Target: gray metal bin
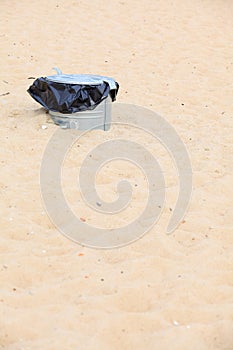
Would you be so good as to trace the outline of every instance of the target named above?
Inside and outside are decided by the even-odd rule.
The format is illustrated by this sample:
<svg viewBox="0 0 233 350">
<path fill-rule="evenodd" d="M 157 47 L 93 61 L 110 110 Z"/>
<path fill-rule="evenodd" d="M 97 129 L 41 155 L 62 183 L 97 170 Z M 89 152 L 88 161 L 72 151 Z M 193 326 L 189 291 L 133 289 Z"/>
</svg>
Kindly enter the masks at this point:
<svg viewBox="0 0 233 350">
<path fill-rule="evenodd" d="M 111 121 L 112 101 L 110 97 L 109 97 L 104 100 L 92 110 L 88 110 L 80 112 L 69 114 L 64 114 L 57 112 L 49 111 L 50 116 L 54 122 L 56 124 L 65 129 L 76 129 L 80 130 L 99 129 L 106 131 L 109 130 Z"/>
<path fill-rule="evenodd" d="M 62 113 L 55 111 L 49 110 L 50 117 L 51 117 L 55 124 L 59 125 L 62 128 L 67 129 L 71 128 L 72 129 L 86 130 L 93 129 L 109 130 L 111 122 L 112 103 L 112 99 L 109 94 L 108 96 L 93 109 L 93 108 L 78 112 L 69 114 Z M 114 79 L 107 77 L 95 75 L 79 74 L 80 75 L 70 74 L 62 74 L 60 70 L 56 68 L 58 75 L 48 76 L 47 79 L 49 81 L 66 84 L 76 84 L 82 86 L 86 85 L 97 86 L 105 81 L 109 85 L 110 89 L 116 89 L 116 83 Z"/>
</svg>

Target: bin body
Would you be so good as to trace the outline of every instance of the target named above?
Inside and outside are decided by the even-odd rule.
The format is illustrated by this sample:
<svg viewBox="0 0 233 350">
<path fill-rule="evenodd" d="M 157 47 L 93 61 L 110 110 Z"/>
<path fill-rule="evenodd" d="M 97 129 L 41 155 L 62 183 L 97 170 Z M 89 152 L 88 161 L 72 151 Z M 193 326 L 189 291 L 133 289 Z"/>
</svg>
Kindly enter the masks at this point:
<svg viewBox="0 0 233 350">
<path fill-rule="evenodd" d="M 109 96 L 96 106 L 95 109 L 69 114 L 65 114 L 53 111 L 49 111 L 50 116 L 54 122 L 56 124 L 65 129 L 76 129 L 80 130 L 99 129 L 106 131 L 109 130 L 111 122 L 112 102 L 111 98 Z"/>
</svg>

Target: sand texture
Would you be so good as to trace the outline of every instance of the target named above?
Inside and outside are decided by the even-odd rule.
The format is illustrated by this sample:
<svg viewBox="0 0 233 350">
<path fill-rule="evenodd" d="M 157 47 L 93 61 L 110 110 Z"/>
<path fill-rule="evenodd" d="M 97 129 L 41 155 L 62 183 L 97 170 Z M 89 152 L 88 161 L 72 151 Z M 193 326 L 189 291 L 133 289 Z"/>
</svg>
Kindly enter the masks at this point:
<svg viewBox="0 0 233 350">
<path fill-rule="evenodd" d="M 232 227 L 233 183 L 232 146 L 233 4 L 232 0 L 123 0 L 119 1 L 45 0 L 0 1 L 0 26 L 1 54 L 0 75 L 1 145 L 0 150 L 1 172 L 0 299 L 0 349 L 13 350 L 110 350 L 155 350 L 233 350 L 233 241 Z M 64 73 L 94 73 L 113 77 L 121 84 L 117 101 L 144 106 L 160 114 L 174 127 L 186 146 L 191 158 L 193 170 L 193 189 L 192 200 L 185 219 L 171 236 L 164 234 L 177 198 L 177 175 L 171 158 L 164 148 L 139 131 L 114 127 L 108 132 L 95 131 L 86 135 L 68 155 L 64 169 L 64 191 L 73 211 L 90 223 L 107 228 L 124 224 L 138 216 L 145 204 L 145 178 L 135 166 L 112 162 L 100 172 L 96 180 L 102 199 L 111 201 L 116 198 L 116 184 L 123 176 L 139 186 L 134 187 L 132 206 L 127 211 L 111 219 L 105 214 L 98 215 L 83 203 L 76 187 L 78 169 L 86 153 L 99 142 L 120 136 L 141 143 L 159 158 L 166 180 L 166 204 L 161 218 L 151 231 L 133 244 L 114 250 L 99 250 L 83 247 L 63 236 L 47 216 L 40 194 L 40 165 L 46 145 L 57 128 L 43 109 L 25 92 L 34 78 L 53 74 L 52 67 L 59 67 Z"/>
</svg>

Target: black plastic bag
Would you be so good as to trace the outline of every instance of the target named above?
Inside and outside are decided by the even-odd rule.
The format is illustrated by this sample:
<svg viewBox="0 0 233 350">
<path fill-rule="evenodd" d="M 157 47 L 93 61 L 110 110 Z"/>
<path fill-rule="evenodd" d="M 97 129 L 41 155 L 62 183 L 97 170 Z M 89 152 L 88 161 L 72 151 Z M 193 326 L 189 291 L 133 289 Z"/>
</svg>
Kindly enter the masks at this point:
<svg viewBox="0 0 233 350">
<path fill-rule="evenodd" d="M 31 96 L 33 98 L 42 105 L 45 109 L 65 114 L 74 113 L 87 110 L 92 110 L 100 103 L 110 95 L 112 101 L 115 101 L 119 88 L 119 84 L 112 79 L 107 77 L 83 75 L 69 75 L 57 74 L 59 75 L 48 77 L 43 77 L 36 79 L 27 91 Z M 78 81 L 85 81 L 84 76 L 88 83 L 74 83 Z"/>
</svg>

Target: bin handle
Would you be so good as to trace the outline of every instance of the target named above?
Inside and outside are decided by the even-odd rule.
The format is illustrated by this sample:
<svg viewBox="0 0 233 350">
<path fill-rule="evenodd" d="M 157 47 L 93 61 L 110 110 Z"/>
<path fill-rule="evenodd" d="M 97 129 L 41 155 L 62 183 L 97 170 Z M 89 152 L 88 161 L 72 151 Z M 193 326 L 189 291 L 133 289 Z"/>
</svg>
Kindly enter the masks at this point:
<svg viewBox="0 0 233 350">
<path fill-rule="evenodd" d="M 62 72 L 59 68 L 55 67 L 51 68 L 56 71 L 59 76 L 60 74 L 61 76 Z"/>
</svg>

